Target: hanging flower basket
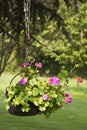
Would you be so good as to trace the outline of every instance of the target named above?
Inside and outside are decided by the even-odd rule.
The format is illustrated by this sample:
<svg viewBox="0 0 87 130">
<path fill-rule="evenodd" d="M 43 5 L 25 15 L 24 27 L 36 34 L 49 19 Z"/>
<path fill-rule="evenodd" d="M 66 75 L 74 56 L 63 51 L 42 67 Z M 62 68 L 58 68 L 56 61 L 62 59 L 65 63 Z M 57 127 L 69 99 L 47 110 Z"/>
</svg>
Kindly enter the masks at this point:
<svg viewBox="0 0 87 130">
<path fill-rule="evenodd" d="M 28 63 L 22 63 L 21 66 L 20 73 L 22 77 L 21 78 L 16 84 L 17 85 L 13 85 L 11 84 L 12 82 L 18 74 L 12 79 L 10 84 L 8 88 L 7 86 L 6 93 L 6 98 L 7 96 L 6 103 L 6 108 L 9 112 L 10 113 L 14 115 L 21 116 L 30 116 L 40 114 L 44 114 L 46 117 L 50 115 L 54 112 L 62 107 L 64 102 L 65 103 L 67 104 L 71 102 L 72 102 L 72 96 L 71 94 L 64 91 L 65 88 L 63 83 L 62 83 L 61 79 L 55 76 L 54 76 L 50 78 L 45 78 L 40 76 L 39 73 L 39 72 L 42 67 L 42 63 L 36 63 L 35 66 L 32 67 L 32 65 Z"/>
</svg>

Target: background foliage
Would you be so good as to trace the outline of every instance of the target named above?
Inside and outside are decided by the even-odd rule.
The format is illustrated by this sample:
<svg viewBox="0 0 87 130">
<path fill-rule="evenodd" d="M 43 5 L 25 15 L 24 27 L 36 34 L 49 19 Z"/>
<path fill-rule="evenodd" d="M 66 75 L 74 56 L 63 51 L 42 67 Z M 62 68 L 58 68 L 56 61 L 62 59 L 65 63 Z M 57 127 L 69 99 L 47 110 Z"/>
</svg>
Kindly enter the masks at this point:
<svg viewBox="0 0 87 130">
<path fill-rule="evenodd" d="M 65 0 L 51 0 L 53 1 L 47 0 L 49 1 L 43 0 L 36 0 L 38 1 L 31 0 L 31 18 L 30 25 L 31 43 L 29 46 L 29 61 L 30 61 L 34 59 L 37 61 L 41 61 L 44 65 L 43 69 L 46 69 L 47 72 L 51 74 L 53 73 L 57 73 L 62 70 L 62 66 L 65 66 L 69 72 L 74 66 L 78 66 L 79 67 L 75 70 L 79 72 L 79 69 L 84 69 L 84 73 L 87 63 L 87 43 L 86 36 L 87 28 L 86 30 L 87 22 L 86 24 L 87 18 L 87 2 L 84 0 L 71 0 L 73 1 Z M 3 1 L 5 0 L 0 0 L 0 74 L 4 71 L 6 66 L 11 69 L 15 71 L 17 67 L 20 63 L 24 61 L 25 53 L 25 32 L 24 19 L 23 4 L 23 0 L 9 0 Z"/>
</svg>

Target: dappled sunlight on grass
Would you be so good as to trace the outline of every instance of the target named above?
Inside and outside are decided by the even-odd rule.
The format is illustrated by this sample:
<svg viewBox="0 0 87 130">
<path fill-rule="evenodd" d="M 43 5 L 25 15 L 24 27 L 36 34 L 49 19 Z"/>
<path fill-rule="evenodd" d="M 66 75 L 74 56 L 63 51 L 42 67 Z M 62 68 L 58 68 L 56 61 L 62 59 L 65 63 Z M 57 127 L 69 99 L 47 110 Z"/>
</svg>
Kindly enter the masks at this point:
<svg viewBox="0 0 87 130">
<path fill-rule="evenodd" d="M 6 88 L 7 87 L 8 87 L 11 80 L 14 76 L 14 74 L 11 74 L 7 72 L 6 72 L 2 74 L 0 78 L 0 88 L 1 90 L 5 90 Z M 13 84 L 20 79 L 20 76 L 19 76 L 15 78 L 12 84 Z"/>
<path fill-rule="evenodd" d="M 13 75 L 9 73 L 3 73 L 0 78 L 0 89 L 4 90 L 9 84 L 10 81 Z"/>
<path fill-rule="evenodd" d="M 78 87 L 77 84 L 77 78 L 72 79 L 74 78 L 70 79 L 69 80 L 69 85 L 72 87 Z M 87 80 L 85 79 L 84 78 L 82 83 L 79 83 L 79 86 L 83 88 L 87 88 Z"/>
</svg>

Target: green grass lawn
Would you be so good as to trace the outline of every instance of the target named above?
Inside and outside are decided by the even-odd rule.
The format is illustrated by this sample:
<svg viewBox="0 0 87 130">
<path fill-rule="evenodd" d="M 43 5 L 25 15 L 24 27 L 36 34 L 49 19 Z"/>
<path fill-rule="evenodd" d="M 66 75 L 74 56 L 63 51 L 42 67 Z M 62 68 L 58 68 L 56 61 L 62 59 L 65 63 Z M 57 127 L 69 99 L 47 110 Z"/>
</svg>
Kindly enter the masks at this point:
<svg viewBox="0 0 87 130">
<path fill-rule="evenodd" d="M 4 73 L 0 79 L 0 94 L 1 92 L 0 101 L 0 130 L 87 130 L 87 96 L 86 79 L 83 86 L 83 84 L 78 88 L 75 83 L 76 83 L 76 79 L 72 79 L 70 82 L 70 90 L 69 88 L 67 89 L 73 93 L 73 101 L 72 103 L 68 105 L 64 105 L 64 107 L 60 110 L 55 113 L 54 113 L 48 118 L 43 118 L 45 117 L 41 115 L 26 117 L 21 117 L 10 115 L 5 109 L 5 98 L 4 94 L 5 90 L 8 85 L 10 80 L 12 77 L 12 75 L 6 73 L 5 75 Z"/>
</svg>

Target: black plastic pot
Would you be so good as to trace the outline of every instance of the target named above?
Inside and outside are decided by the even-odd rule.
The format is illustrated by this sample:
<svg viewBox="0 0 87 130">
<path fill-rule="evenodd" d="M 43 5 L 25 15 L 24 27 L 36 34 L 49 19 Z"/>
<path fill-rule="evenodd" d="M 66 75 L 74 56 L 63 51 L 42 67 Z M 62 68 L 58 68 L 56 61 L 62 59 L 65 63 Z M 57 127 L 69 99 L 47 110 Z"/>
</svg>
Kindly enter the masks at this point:
<svg viewBox="0 0 87 130">
<path fill-rule="evenodd" d="M 11 104 L 10 107 L 10 109 L 8 110 L 10 114 L 18 116 L 33 116 L 38 114 L 39 112 L 38 108 L 33 104 L 34 103 L 29 102 L 30 106 L 31 109 L 27 112 L 23 112 L 21 109 L 22 105 L 20 105 L 16 106 L 16 107 Z"/>
</svg>

